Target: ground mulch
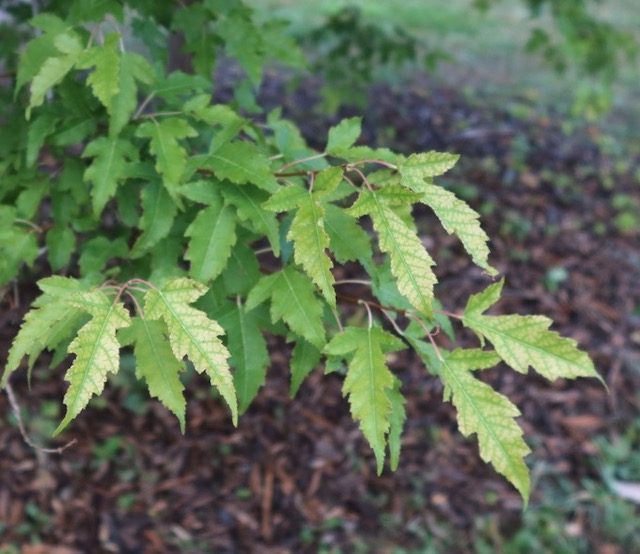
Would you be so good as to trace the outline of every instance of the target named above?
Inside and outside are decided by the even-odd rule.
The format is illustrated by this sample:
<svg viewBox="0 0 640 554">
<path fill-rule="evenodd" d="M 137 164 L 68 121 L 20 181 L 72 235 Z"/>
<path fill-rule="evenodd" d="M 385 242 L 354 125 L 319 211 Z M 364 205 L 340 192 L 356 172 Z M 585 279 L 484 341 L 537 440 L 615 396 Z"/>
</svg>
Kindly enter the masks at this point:
<svg viewBox="0 0 640 554">
<path fill-rule="evenodd" d="M 339 374 L 323 375 L 321 367 L 311 374 L 294 401 L 288 398 L 288 344 L 272 339 L 272 362 L 266 386 L 235 429 L 223 404 L 208 392 L 208 382 L 196 375 L 188 382 L 188 425 L 184 437 L 174 417 L 155 401 L 132 403 L 123 389 L 108 385 L 104 403 L 94 402 L 53 445 L 78 441 L 61 455 L 38 453 L 25 444 L 16 426 L 11 423 L 6 394 L 0 397 L 0 551 L 14 544 L 27 554 L 220 552 L 317 553 L 320 544 L 347 552 L 392 552 L 394 547 L 419 547 L 421 534 L 443 534 L 442 520 L 458 532 L 461 551 L 473 541 L 475 516 L 497 513 L 503 533 L 518 527 L 522 519 L 522 504 L 517 492 L 478 457 L 476 442 L 459 436 L 452 407 L 442 402 L 442 387 L 410 352 L 399 353 L 391 364 L 404 383 L 408 416 L 399 471 L 376 476 L 374 457 L 350 417 Z M 364 123 L 363 143 L 405 151 L 446 150 L 462 154 L 462 161 L 447 183 L 475 185 L 470 201 L 477 209 L 495 208 L 481 220 L 492 241 L 492 262 L 506 277 L 504 297 L 494 313 L 539 313 L 553 318 L 555 331 L 574 338 L 590 353 L 610 390 L 593 380 L 551 383 L 533 375 L 524 376 L 502 367 L 486 372 L 486 379 L 518 405 L 524 414 L 520 421 L 533 450 L 530 466 L 550 468 L 574 482 L 599 476 L 590 460 L 597 451 L 592 439 L 601 432 L 614 436 L 640 414 L 640 235 L 620 232 L 612 222 L 615 215 L 609 199 L 617 191 L 638 191 L 631 172 L 617 176 L 613 190 L 602 183 L 597 173 L 611 171 L 611 161 L 598 145 L 598 129 L 593 127 L 568 135 L 549 117 L 520 120 L 449 90 L 427 84 L 398 92 L 382 86 L 374 90 Z M 462 310 L 468 297 L 490 282 L 470 262 L 455 238 L 449 237 L 426 210 L 418 215 L 431 253 L 438 262 L 439 296 L 449 311 Z M 62 402 L 64 368 L 50 369 L 36 368 L 31 392 L 22 373 L 11 380 L 35 436 L 42 406 Z M 328 126 L 338 120 L 315 113 L 313 84 L 286 99 L 286 112 L 320 148 Z M 30 281 L 18 282 L 19 305 L 13 291 L 4 296 L 0 313 L 0 359 L 4 356 L 35 291 Z M 261 101 L 275 106 L 285 93 L 280 82 L 266 84 Z M 515 164 L 513 142 L 524 135 L 528 141 L 526 156 Z M 572 178 L 570 187 L 560 187 L 544 169 Z M 596 529 L 585 529 L 596 553 L 603 540 Z M 564 268 L 567 277 L 549 286 L 549 270 Z M 534 488 L 531 502 L 535 504 L 541 492 Z M 624 546 L 603 545 L 623 554 Z"/>
</svg>

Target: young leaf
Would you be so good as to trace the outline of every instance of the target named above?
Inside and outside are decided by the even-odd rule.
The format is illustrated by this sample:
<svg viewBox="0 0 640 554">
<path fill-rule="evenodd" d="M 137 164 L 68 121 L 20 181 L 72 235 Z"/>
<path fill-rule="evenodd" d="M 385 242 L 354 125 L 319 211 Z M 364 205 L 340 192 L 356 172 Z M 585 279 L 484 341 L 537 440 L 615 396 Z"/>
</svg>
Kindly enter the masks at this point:
<svg viewBox="0 0 640 554">
<path fill-rule="evenodd" d="M 335 280 L 331 271 L 333 264 L 326 251 L 329 245 L 329 238 L 324 229 L 324 207 L 318 203 L 312 194 L 308 193 L 300 205 L 292 222 L 287 238 L 294 242 L 294 259 L 300 265 L 319 288 L 328 302 L 332 307 L 336 307 L 336 299 L 333 287 Z"/>
<path fill-rule="evenodd" d="M 355 117 L 348 119 L 343 119 L 340 123 L 329 130 L 326 152 L 333 155 L 338 154 L 344 150 L 351 148 L 361 134 L 361 118 Z"/>
<path fill-rule="evenodd" d="M 150 138 L 150 150 L 156 159 L 156 169 L 163 177 L 163 184 L 172 197 L 176 197 L 177 188 L 180 183 L 186 165 L 187 151 L 180 145 L 179 140 L 189 137 L 197 137 L 197 132 L 183 119 L 176 117 L 169 117 L 159 122 L 155 120 L 147 121 L 140 125 L 136 132 L 136 136 Z"/>
<path fill-rule="evenodd" d="M 212 205 L 199 213 L 187 230 L 185 235 L 191 238 L 185 258 L 191 262 L 190 273 L 197 281 L 206 282 L 215 278 L 223 271 L 231 254 L 231 250 L 237 239 L 235 227 L 237 218 L 232 207 L 222 204 L 221 199 L 217 205 Z"/>
<path fill-rule="evenodd" d="M 75 250 L 76 240 L 75 234 L 69 228 L 58 225 L 53 227 L 47 232 L 46 239 L 46 244 L 49 252 L 48 257 L 49 264 L 54 271 L 58 271 L 69 264 L 71 257 Z"/>
<path fill-rule="evenodd" d="M 500 292 L 503 285 L 503 280 L 489 287 L 483 292 L 470 298 L 462 320 L 463 324 L 492 343 L 500 357 L 510 366 L 518 372 L 527 373 L 529 366 L 548 379 L 553 380 L 560 378 L 593 377 L 601 379 L 596 371 L 592 361 L 586 353 L 578 349 L 574 340 L 561 337 L 558 333 L 548 330 L 553 321 L 543 316 L 522 316 L 518 315 L 496 316 L 485 316 L 480 314 L 487 308 L 487 300 L 495 298 Z"/>
<path fill-rule="evenodd" d="M 93 317 L 80 330 L 69 346 L 68 351 L 76 354 L 76 358 L 64 377 L 70 384 L 64 398 L 67 411 L 64 418 L 53 434 L 58 435 L 80 412 L 88 403 L 93 394 L 101 394 L 109 372 L 117 373 L 119 366 L 119 344 L 116 338 L 116 331 L 131 324 L 129 314 L 121 303 L 116 303 L 99 289 L 87 292 L 76 293 L 72 300 L 73 304 L 89 313 Z"/>
<path fill-rule="evenodd" d="M 140 317 L 134 317 L 131 321 L 131 326 L 122 330 L 118 335 L 123 345 L 133 345 L 136 362 L 136 374 L 146 380 L 151 396 L 159 399 L 161 403 L 174 413 L 180 422 L 181 432 L 185 432 L 185 417 L 186 403 L 183 392 L 185 387 L 180 380 L 179 375 L 184 369 L 184 362 L 177 360 L 173 353 L 166 337 L 167 329 L 162 321 L 150 320 Z"/>
<path fill-rule="evenodd" d="M 224 320 L 228 341 L 228 347 L 231 354 L 231 363 L 235 369 L 233 377 L 238 399 L 238 408 L 240 413 L 244 413 L 247 409 L 265 380 L 267 367 L 270 361 L 266 341 L 261 331 L 261 319 L 257 310 L 247 312 L 242 305 L 238 304 L 234 310 Z"/>
<path fill-rule="evenodd" d="M 439 361 L 438 371 L 445 387 L 444 394 L 445 401 L 452 401 L 458 412 L 458 422 L 461 433 L 466 437 L 473 433 L 477 434 L 481 458 L 488 463 L 492 463 L 497 471 L 508 479 L 521 494 L 526 504 L 529 496 L 529 472 L 523 458 L 531 452 L 522 437 L 523 432 L 514 419 L 520 415 L 520 411 L 507 398 L 493 390 L 490 386 L 476 378 L 470 370 L 489 368 L 499 362 L 499 358 L 495 353 L 472 349 L 473 350 L 457 350 L 445 353 Z M 423 343 L 418 353 L 430 346 Z M 432 355 L 428 360 L 434 360 Z"/>
<path fill-rule="evenodd" d="M 108 200 L 114 196 L 119 182 L 126 177 L 127 159 L 131 159 L 132 153 L 136 152 L 135 148 L 128 140 L 102 136 L 87 144 L 82 154 L 83 158 L 92 157 L 94 158 L 90 166 L 85 170 L 84 178 L 93 184 L 91 192 L 94 215 L 98 217 Z"/>
<path fill-rule="evenodd" d="M 390 398 L 395 384 L 395 378 L 386 365 L 385 353 L 401 350 L 406 347 L 400 340 L 376 326 L 368 328 L 347 327 L 344 332 L 334 337 L 324 348 L 324 352 L 331 356 L 348 357 L 348 369 L 343 388 L 343 395 L 348 395 L 353 418 L 359 422 L 360 428 L 374 451 L 377 463 L 378 474 L 382 472 L 388 436 L 391 424 L 392 402 Z"/>
<path fill-rule="evenodd" d="M 246 303 L 246 309 L 250 310 L 268 299 L 271 299 L 271 316 L 274 323 L 279 320 L 283 320 L 291 329 L 294 333 L 303 337 L 316 347 L 321 348 L 325 343 L 325 333 L 322 321 L 322 304 L 315 294 L 312 283 L 291 266 L 262 278 L 249 294 Z"/>
<path fill-rule="evenodd" d="M 181 361 L 186 355 L 199 373 L 205 372 L 230 407 L 234 424 L 237 424 L 238 407 L 232 375 L 228 364 L 229 352 L 219 338 L 225 332 L 216 321 L 208 319 L 205 313 L 189 306 L 208 291 L 204 285 L 187 278 L 178 278 L 170 281 L 160 289 L 152 289 L 146 293 L 144 300 L 144 313 L 146 318 L 164 320 L 168 329 L 171 348 L 176 358 Z"/>
</svg>

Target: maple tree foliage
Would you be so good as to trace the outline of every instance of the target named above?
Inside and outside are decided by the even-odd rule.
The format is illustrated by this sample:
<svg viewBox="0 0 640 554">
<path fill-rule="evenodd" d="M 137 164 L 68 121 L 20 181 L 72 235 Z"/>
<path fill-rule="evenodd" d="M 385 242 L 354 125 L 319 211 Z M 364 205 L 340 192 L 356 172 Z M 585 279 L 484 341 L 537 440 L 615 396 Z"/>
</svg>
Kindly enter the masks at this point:
<svg viewBox="0 0 640 554">
<path fill-rule="evenodd" d="M 170 6 L 174 27 L 184 32 L 186 50 L 193 54 L 195 73 L 167 72 L 164 25 L 168 3 L 135 2 L 126 18 L 119 2 L 73 2 L 55 12 L 39 14 L 29 22 L 38 32 L 22 51 L 16 77 L 13 122 L 21 127 L 4 163 L 9 179 L 2 185 L 0 234 L 6 246 L 0 265 L 2 284 L 16 278 L 22 266 L 46 265 L 62 275 L 40 279 L 41 295 L 36 299 L 13 343 L 2 377 L 3 386 L 26 358 L 30 372 L 42 351 L 52 351 L 57 362 L 71 354 L 73 361 L 67 372 L 66 414 L 55 433 L 61 432 L 104 388 L 109 375 L 119 371 L 122 352 L 133 350 L 136 376 L 146 382 L 150 393 L 175 414 L 183 431 L 187 428 L 183 373 L 192 370 L 205 373 L 228 407 L 234 425 L 264 384 L 269 361 L 266 334 L 281 336 L 291 345 L 291 392 L 293 396 L 316 366 L 344 374 L 343 392 L 381 471 L 388 455 L 392 469 L 398 466 L 405 413 L 402 383 L 389 363 L 387 354 L 413 348 L 444 387 L 444 400 L 454 404 L 461 433 L 477 436 L 481 457 L 511 482 L 527 501 L 530 481 L 524 458 L 530 452 L 517 422 L 518 408 L 479 378 L 477 372 L 503 361 L 520 373 L 532 368 L 548 379 L 598 377 L 592 362 L 573 341 L 549 330 L 551 321 L 543 316 L 483 315 L 498 301 L 504 281 L 491 283 L 498 271 L 490 265 L 488 240 L 476 211 L 434 180 L 454 166 L 459 157 L 446 151 L 404 155 L 359 144 L 360 118 L 346 119 L 330 129 L 324 151 L 313 151 L 295 126 L 273 111 L 264 120 L 250 115 L 264 64 L 271 59 L 295 65 L 304 62 L 297 45 L 282 38 L 279 23 L 256 24 L 251 11 L 239 1 Z M 426 250 L 411 213 L 416 204 L 429 206 L 446 231 L 455 235 L 490 283 L 458 315 L 444 310 L 447 301 L 437 298 L 436 259 Z M 248 78 L 236 87 L 236 100 L 226 105 L 211 101 L 211 78 L 218 60 L 217 42 L 236 60 Z M 337 269 L 346 265 L 361 270 L 357 280 L 371 290 L 356 302 L 341 293 Z M 455 320 L 477 333 L 479 348 L 455 348 Z M 44 148 L 59 168 L 43 177 L 34 166 Z M 345 319 L 345 304 L 365 317 Z M 434 338 L 441 327 L 451 336 L 445 344 Z"/>
</svg>

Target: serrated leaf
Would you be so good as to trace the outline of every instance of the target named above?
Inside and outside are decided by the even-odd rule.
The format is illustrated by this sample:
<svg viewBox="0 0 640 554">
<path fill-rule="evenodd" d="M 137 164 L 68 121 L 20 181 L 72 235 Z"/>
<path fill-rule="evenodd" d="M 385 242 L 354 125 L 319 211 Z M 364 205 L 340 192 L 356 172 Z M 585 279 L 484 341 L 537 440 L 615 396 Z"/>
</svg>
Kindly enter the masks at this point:
<svg viewBox="0 0 640 554">
<path fill-rule="evenodd" d="M 253 227 L 258 231 L 264 234 L 267 238 L 275 256 L 280 256 L 279 229 L 278 223 L 274 215 L 265 210 L 262 206 L 268 197 L 267 193 L 251 185 L 245 185 L 243 186 L 228 186 L 223 188 L 222 192 L 226 202 L 235 206 L 239 217 L 241 220 L 250 222 Z"/>
<path fill-rule="evenodd" d="M 172 200 L 168 192 L 156 181 L 152 181 L 145 184 L 142 194 L 142 207 L 143 211 L 139 223 L 139 227 L 143 232 L 134 245 L 131 252 L 131 257 L 138 257 L 157 244 L 168 235 L 172 227 L 176 215 L 177 209 L 176 203 Z"/>
<path fill-rule="evenodd" d="M 32 167 L 38 159 L 40 151 L 47 137 L 51 135 L 55 130 L 59 120 L 58 116 L 53 113 L 43 113 L 36 117 L 28 127 L 27 132 L 27 142 L 25 154 L 27 167 Z"/>
<path fill-rule="evenodd" d="M 152 67 L 143 57 L 138 54 L 130 52 L 122 52 L 120 59 L 119 70 L 117 79 L 118 87 L 118 92 L 111 100 L 111 107 L 109 127 L 109 131 L 110 135 L 114 136 L 119 134 L 129 121 L 137 105 L 137 92 L 136 81 L 148 84 L 154 83 L 155 77 L 155 73 Z"/>
<path fill-rule="evenodd" d="M 238 408 L 240 413 L 244 413 L 265 381 L 266 375 L 266 369 L 270 361 L 266 341 L 261 331 L 261 320 L 257 311 L 246 311 L 242 305 L 237 305 L 235 310 L 225 318 L 226 329 L 228 340 L 227 344 L 231 355 L 230 362 L 235 369 L 233 378 L 238 400 Z"/>
<path fill-rule="evenodd" d="M 320 350 L 306 340 L 301 338 L 296 341 L 290 363 L 291 373 L 290 398 L 295 397 L 303 381 L 319 363 L 321 358 L 321 354 Z"/>
<path fill-rule="evenodd" d="M 325 343 L 325 332 L 322 323 L 322 304 L 314 292 L 314 287 L 310 280 L 290 266 L 271 275 L 263 277 L 248 295 L 245 307 L 249 310 L 271 298 L 270 310 L 273 323 L 282 319 L 295 334 L 303 337 L 320 349 Z"/>
<path fill-rule="evenodd" d="M 90 166 L 85 170 L 84 179 L 90 181 L 93 186 L 91 192 L 94 215 L 99 216 L 108 200 L 114 196 L 118 185 L 126 176 L 127 161 L 136 151 L 130 141 L 119 138 L 102 136 L 87 144 L 82 154 L 83 158 L 92 157 L 94 158 Z"/>
<path fill-rule="evenodd" d="M 387 206 L 378 200 L 375 193 L 366 189 L 361 194 L 364 198 L 362 210 L 371 216 L 375 230 L 378 235 L 380 250 L 390 255 L 392 273 L 397 280 L 398 289 L 408 299 L 412 306 L 428 317 L 433 317 L 432 302 L 434 297 L 433 288 L 437 280 L 431 268 L 435 263 L 431 258 L 415 233 Z M 357 210 L 357 214 L 363 213 Z"/>
<path fill-rule="evenodd" d="M 184 363 L 176 359 L 166 336 L 167 330 L 166 326 L 162 321 L 150 320 L 140 317 L 133 317 L 130 327 L 124 329 L 118 334 L 124 345 L 133 345 L 136 362 L 136 374 L 144 378 L 147 383 L 150 395 L 159 399 L 162 404 L 175 414 L 180 423 L 181 431 L 185 432 L 185 421 L 186 401 L 183 394 L 184 386 L 180 380 L 179 375 L 184 369 Z"/>
<path fill-rule="evenodd" d="M 201 211 L 199 213 L 186 231 L 185 236 L 190 237 L 189 245 L 185 258 L 191 262 L 190 273 L 197 281 L 206 282 L 215 278 L 223 271 L 231 254 L 231 250 L 237 239 L 236 230 L 236 216 L 233 209 L 220 201 L 217 205 L 212 205 Z"/>
<path fill-rule="evenodd" d="M 332 307 L 336 307 L 336 299 L 333 287 L 335 280 L 331 271 L 333 264 L 326 251 L 329 245 L 329 238 L 324 229 L 324 209 L 314 198 L 312 194 L 308 193 L 300 205 L 292 222 L 287 238 L 294 242 L 294 259 L 305 271 L 322 292 L 324 297 Z"/>
<path fill-rule="evenodd" d="M 50 229 L 47 233 L 46 238 L 46 242 L 48 250 L 48 261 L 54 271 L 58 271 L 69 264 L 71 257 L 75 250 L 75 235 L 71 229 L 58 225 Z"/>
<path fill-rule="evenodd" d="M 389 420 L 390 424 L 388 440 L 390 459 L 390 466 L 392 471 L 396 471 L 398 467 L 401 448 L 401 437 L 404 425 L 406 419 L 405 400 L 400 391 L 402 383 L 398 378 L 394 378 L 393 386 L 387 393 L 391 406 L 391 411 Z"/>
<path fill-rule="evenodd" d="M 495 353 L 478 350 L 456 350 L 442 356 L 439 366 L 439 373 L 445 387 L 444 399 L 453 403 L 458 413 L 458 422 L 461 433 L 467 437 L 473 433 L 477 434 L 481 458 L 486 462 L 492 463 L 497 471 L 508 479 L 518 489 L 526 504 L 529 496 L 529 472 L 523 458 L 531 451 L 522 437 L 523 432 L 514 419 L 520 415 L 520 411 L 507 398 L 493 390 L 490 386 L 479 380 L 470 371 L 490 367 L 498 362 L 499 358 Z"/>
<path fill-rule="evenodd" d="M 348 119 L 344 119 L 340 123 L 329 130 L 326 152 L 333 155 L 347 149 L 351 148 L 361 134 L 361 123 L 362 119 L 358 117 Z"/>
<path fill-rule="evenodd" d="M 255 253 L 254 249 L 239 241 L 234 247 L 231 252 L 231 256 L 222 276 L 227 295 L 240 295 L 245 296 L 255 285 L 261 277 L 260 266 Z"/>
<path fill-rule="evenodd" d="M 118 48 L 121 37 L 116 33 L 110 33 L 104 38 L 104 43 L 100 46 L 96 46 L 84 52 L 77 64 L 79 69 L 85 69 L 94 68 L 87 78 L 87 83 L 91 88 L 94 95 L 106 109 L 110 115 L 112 112 L 112 99 L 119 91 L 119 87 L 120 57 Z"/>
<path fill-rule="evenodd" d="M 487 308 L 488 301 L 495 299 L 502 287 L 501 282 L 490 287 L 482 293 L 470 299 L 462 319 L 463 324 L 491 342 L 499 355 L 506 363 L 518 372 L 527 373 L 529 366 L 548 379 L 553 380 L 560 378 L 595 377 L 602 380 L 595 369 L 593 362 L 586 353 L 578 349 L 576 341 L 562 337 L 556 332 L 548 330 L 553 321 L 543 316 L 527 315 L 485 316 L 480 314 Z"/>
<path fill-rule="evenodd" d="M 360 428 L 375 453 L 378 475 L 382 471 L 387 443 L 387 436 L 390 430 L 392 405 L 389 395 L 394 386 L 394 376 L 386 366 L 385 353 L 404 349 L 404 344 L 393 336 L 378 327 L 374 326 L 369 328 L 347 327 L 344 332 L 334 337 L 324 348 L 325 353 L 332 356 L 348 357 L 348 370 L 343 386 L 343 395 L 348 395 L 352 417 L 359 422 Z"/>
<path fill-rule="evenodd" d="M 489 251 L 488 244 L 489 238 L 479 224 L 479 214 L 472 209 L 467 203 L 457 197 L 454 193 L 443 188 L 422 180 L 421 184 L 417 183 L 411 188 L 424 193 L 421 200 L 433 210 L 447 232 L 454 234 L 459 238 L 475 263 L 489 274 L 495 276 L 498 272 L 488 264 Z"/>
<path fill-rule="evenodd" d="M 251 183 L 268 192 L 272 193 L 279 189 L 277 181 L 272 173 L 269 160 L 248 143 L 241 141 L 225 143 L 216 150 L 205 156 L 201 166 L 211 170 L 217 177 L 228 180 L 236 184 Z"/>
<path fill-rule="evenodd" d="M 2 386 L 5 386 L 10 375 L 19 365 L 24 356 L 28 355 L 30 360 L 29 368 L 44 349 L 53 350 L 64 340 L 70 336 L 76 329 L 83 316 L 84 312 L 72 303 L 73 294 L 82 290 L 79 282 L 72 279 L 60 277 L 53 277 L 46 279 L 42 279 L 38 283 L 44 294 L 37 298 L 32 308 L 26 315 L 20 330 L 14 339 L 9 353 L 2 380 Z"/>
<path fill-rule="evenodd" d="M 171 117 L 158 121 L 154 120 L 145 122 L 139 126 L 136 132 L 136 136 L 150 138 L 150 151 L 154 156 L 156 160 L 155 168 L 163 176 L 163 183 L 170 195 L 175 198 L 186 165 L 187 153 L 186 149 L 182 147 L 179 141 L 185 138 L 197 136 L 197 132 L 183 119 L 175 117 Z"/>
<path fill-rule="evenodd" d="M 330 240 L 330 248 L 337 261 L 343 264 L 349 261 L 360 261 L 364 268 L 369 271 L 373 257 L 371 246 L 371 240 L 369 236 L 357 223 L 355 219 L 346 213 L 343 209 L 329 203 L 326 207 L 326 215 L 324 219 L 325 228 Z"/>
<path fill-rule="evenodd" d="M 58 435 L 84 408 L 94 394 L 99 395 L 103 390 L 108 372 L 118 373 L 119 365 L 119 344 L 116 338 L 116 331 L 131 324 L 129 314 L 121 303 L 116 303 L 101 291 L 95 291 L 76 293 L 72 299 L 73 304 L 89 313 L 93 317 L 80 330 L 69 346 L 68 351 L 77 354 L 74 362 L 65 374 L 65 378 L 70 384 L 64 398 L 67 411 L 64 418 L 53 434 Z"/>
<path fill-rule="evenodd" d="M 264 203 L 264 208 L 271 211 L 278 212 L 288 211 L 297 208 L 309 194 L 308 189 L 296 184 L 286 186 L 282 187 Z"/>
<path fill-rule="evenodd" d="M 51 45 L 64 55 L 52 56 L 46 59 L 32 79 L 30 90 L 30 101 L 26 111 L 26 116 L 29 120 L 32 108 L 39 106 L 42 104 L 46 95 L 49 90 L 61 82 L 67 74 L 75 65 L 82 53 L 82 47 L 79 37 L 75 33 L 67 32 L 54 36 Z"/>
<path fill-rule="evenodd" d="M 122 238 L 111 240 L 103 236 L 99 236 L 89 240 L 82 244 L 80 257 L 78 263 L 80 270 L 82 276 L 86 277 L 91 275 L 95 275 L 102 271 L 108 261 L 114 258 L 123 258 L 127 256 L 128 252 L 128 246 L 126 240 Z"/>
<path fill-rule="evenodd" d="M 225 333 L 217 322 L 208 318 L 205 313 L 189 305 L 206 293 L 206 287 L 198 282 L 185 278 L 178 278 L 170 281 L 160 289 L 153 289 L 146 293 L 144 300 L 144 315 L 150 319 L 163 319 L 167 326 L 171 348 L 178 361 L 187 356 L 199 373 L 205 372 L 209 377 L 212 385 L 216 387 L 229 406 L 234 424 L 237 424 L 238 408 L 233 378 L 228 365 L 229 352 L 218 337 Z"/>
<path fill-rule="evenodd" d="M 429 179 L 443 174 L 454 166 L 460 156 L 454 154 L 431 151 L 426 153 L 413 154 L 405 160 L 398 163 L 398 170 L 402 178 L 403 185 L 419 192 L 425 179 Z"/>
</svg>

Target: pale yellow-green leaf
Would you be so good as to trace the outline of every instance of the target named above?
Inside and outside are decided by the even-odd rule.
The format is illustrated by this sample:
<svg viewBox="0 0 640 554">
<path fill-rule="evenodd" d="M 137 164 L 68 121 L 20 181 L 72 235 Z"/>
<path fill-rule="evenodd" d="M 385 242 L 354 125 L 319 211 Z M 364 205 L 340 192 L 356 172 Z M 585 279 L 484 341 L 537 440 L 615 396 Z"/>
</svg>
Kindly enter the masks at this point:
<svg viewBox="0 0 640 554">
<path fill-rule="evenodd" d="M 388 207 L 376 201 L 374 210 L 370 214 L 373 221 L 374 228 L 378 235 L 380 249 L 390 255 L 392 273 L 397 280 L 398 289 L 418 311 L 429 317 L 433 317 L 432 302 L 434 297 L 433 288 L 437 281 L 436 277 L 431 268 L 435 263 L 429 255 L 417 235 Z"/>
<path fill-rule="evenodd" d="M 486 462 L 492 463 L 497 471 L 508 479 L 519 490 L 526 504 L 528 500 L 530 486 L 528 469 L 523 458 L 531 452 L 522 437 L 523 432 L 514 419 L 520 415 L 520 411 L 507 398 L 493 390 L 490 386 L 476 378 L 470 370 L 494 366 L 500 359 L 493 353 L 477 350 L 457 350 L 450 353 L 445 353 L 440 361 L 439 373 L 445 387 L 444 398 L 454 404 L 458 413 L 458 422 L 461 433 L 465 436 L 477 433 L 481 458 Z"/>
<path fill-rule="evenodd" d="M 164 320 L 167 326 L 172 350 L 178 361 L 187 356 L 199 373 L 205 372 L 230 407 L 234 424 L 237 424 L 238 409 L 236 395 L 232 375 L 229 368 L 228 360 L 230 353 L 219 338 L 225 332 L 216 321 L 209 319 L 205 313 L 189 305 L 206 293 L 207 289 L 204 285 L 187 278 L 178 278 L 172 280 L 160 289 L 152 289 L 146 293 L 144 301 L 144 313 L 147 318 Z"/>
<path fill-rule="evenodd" d="M 67 410 L 65 417 L 53 434 L 58 434 L 82 411 L 94 394 L 100 394 L 104 387 L 108 372 L 117 373 L 120 361 L 119 352 L 120 346 L 116 337 L 116 331 L 120 328 L 128 326 L 130 322 L 130 316 L 121 303 L 115 302 L 99 290 L 77 293 L 73 297 L 73 303 L 78 307 L 88 312 L 92 317 L 80 330 L 67 349 L 76 354 L 76 358 L 64 377 L 70 384 L 64 399 Z"/>
<path fill-rule="evenodd" d="M 398 170 L 402 178 L 403 184 L 418 191 L 420 184 L 425 179 L 441 175 L 453 167 L 459 158 L 459 155 L 441 152 L 430 151 L 430 152 L 413 154 L 405 160 L 398 160 Z"/>
<path fill-rule="evenodd" d="M 333 285 L 335 281 L 331 269 L 333 264 L 326 251 L 329 246 L 329 238 L 324 227 L 324 220 L 325 212 L 323 206 L 317 202 L 312 194 L 308 193 L 301 202 L 292 223 L 287 238 L 294 242 L 294 259 L 305 271 L 322 292 L 323 296 L 333 308 L 337 304 Z"/>
</svg>

